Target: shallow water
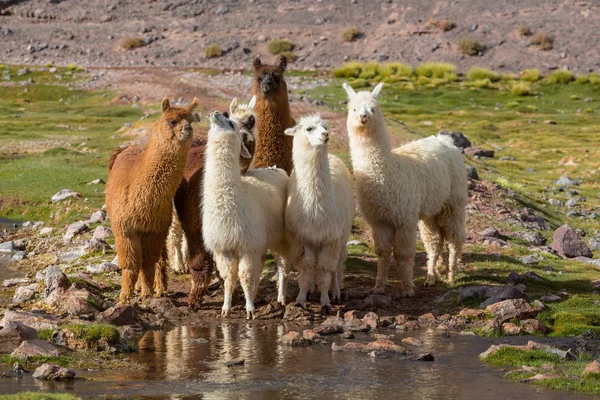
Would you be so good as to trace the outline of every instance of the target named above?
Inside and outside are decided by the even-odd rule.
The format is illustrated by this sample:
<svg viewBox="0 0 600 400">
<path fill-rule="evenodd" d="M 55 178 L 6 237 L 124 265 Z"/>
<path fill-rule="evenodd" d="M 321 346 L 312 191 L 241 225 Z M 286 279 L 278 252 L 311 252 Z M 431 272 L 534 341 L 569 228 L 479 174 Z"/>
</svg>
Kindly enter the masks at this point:
<svg viewBox="0 0 600 400">
<path fill-rule="evenodd" d="M 372 358 L 361 352 L 331 352 L 331 340 L 341 343 L 345 341 L 340 336 L 328 338 L 328 345 L 298 348 L 293 348 L 280 344 L 279 337 L 290 329 L 301 329 L 295 325 L 258 321 L 247 323 L 243 321 L 213 321 L 202 327 L 179 327 L 167 332 L 148 332 L 140 339 L 138 352 L 130 357 L 148 367 L 145 371 L 110 373 L 78 371 L 78 375 L 92 380 L 79 380 L 69 383 L 36 382 L 30 377 L 17 380 L 0 380 L 0 394 L 30 390 L 69 391 L 87 397 L 115 396 L 119 398 L 190 399 L 277 399 L 316 398 L 323 399 L 362 398 L 451 399 L 536 399 L 553 400 L 589 398 L 569 393 L 548 390 L 527 384 L 513 383 L 503 378 L 504 372 L 479 361 L 477 356 L 492 344 L 505 342 L 524 343 L 529 339 L 525 337 L 506 339 L 457 336 L 445 339 L 435 329 L 411 334 L 426 342 L 424 346 L 412 349 L 414 353 L 431 352 L 435 357 L 435 362 L 419 362 L 392 356 L 388 358 Z M 245 358 L 245 366 L 227 368 L 223 362 L 240 357 Z M 373 335 L 360 333 L 355 340 L 373 341 Z M 396 335 L 392 340 L 398 343 L 404 335 Z M 384 333 L 396 334 L 391 329 Z"/>
</svg>

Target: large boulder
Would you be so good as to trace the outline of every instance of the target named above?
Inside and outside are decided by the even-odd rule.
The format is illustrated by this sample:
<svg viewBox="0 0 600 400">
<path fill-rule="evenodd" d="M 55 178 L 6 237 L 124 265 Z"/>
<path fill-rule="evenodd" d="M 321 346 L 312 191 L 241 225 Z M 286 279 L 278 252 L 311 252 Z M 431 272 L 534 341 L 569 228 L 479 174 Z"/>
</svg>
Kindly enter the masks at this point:
<svg viewBox="0 0 600 400">
<path fill-rule="evenodd" d="M 33 374 L 33 378 L 43 380 L 65 380 L 74 379 L 76 374 L 72 370 L 55 365 L 46 363 L 36 369 Z"/>
<path fill-rule="evenodd" d="M 559 255 L 570 258 L 579 257 L 586 257 L 591 258 L 593 254 L 582 239 L 580 237 L 568 224 L 564 224 L 555 231 L 553 235 L 552 247 Z"/>
<path fill-rule="evenodd" d="M 511 299 L 492 304 L 486 307 L 486 311 L 493 313 L 497 320 L 501 323 L 512 319 L 525 320 L 534 318 L 538 315 L 540 311 L 534 308 L 524 299 Z"/>
<path fill-rule="evenodd" d="M 50 304 L 54 302 L 69 286 L 70 282 L 67 276 L 56 266 L 51 266 L 46 269 L 44 282 L 45 284 L 45 290 L 44 294 L 46 299 L 46 302 Z"/>
<path fill-rule="evenodd" d="M 58 357 L 60 354 L 59 350 L 53 345 L 46 341 L 38 339 L 34 339 L 28 340 L 22 342 L 20 346 L 11 353 L 11 356 L 17 358 L 25 359 L 36 356 L 51 357 Z"/>
<path fill-rule="evenodd" d="M 101 319 L 104 322 L 112 325 L 119 326 L 133 325 L 137 324 L 138 320 L 137 312 L 135 307 L 130 305 L 119 305 L 110 308 L 103 312 Z"/>
<path fill-rule="evenodd" d="M 25 341 L 28 340 L 32 340 L 37 338 L 37 331 L 34 329 L 25 325 L 20 322 L 8 322 L 0 326 L 0 353 L 11 353 Z"/>
<path fill-rule="evenodd" d="M 32 299 L 37 293 L 37 282 L 29 285 L 20 287 L 16 290 L 12 300 L 13 304 L 21 304 Z"/>
<path fill-rule="evenodd" d="M 19 312 L 10 310 L 6 310 L 4 316 L 4 317 L 0 323 L 0 326 L 6 326 L 6 324 L 13 322 L 18 322 L 37 330 L 51 330 L 57 328 L 60 322 L 55 316 L 48 316 L 27 312 Z"/>
</svg>

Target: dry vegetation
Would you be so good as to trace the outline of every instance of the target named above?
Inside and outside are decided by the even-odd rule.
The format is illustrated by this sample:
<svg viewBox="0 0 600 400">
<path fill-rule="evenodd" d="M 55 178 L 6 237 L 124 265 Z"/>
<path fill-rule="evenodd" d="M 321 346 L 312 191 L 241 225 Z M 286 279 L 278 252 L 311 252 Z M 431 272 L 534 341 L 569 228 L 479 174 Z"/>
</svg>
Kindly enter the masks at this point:
<svg viewBox="0 0 600 400">
<path fill-rule="evenodd" d="M 352 42 L 362 36 L 362 32 L 357 28 L 355 27 L 351 27 L 346 29 L 342 32 L 341 37 L 344 42 Z"/>
<path fill-rule="evenodd" d="M 283 39 L 272 39 L 268 44 L 268 49 L 270 53 L 275 54 L 280 54 L 285 52 L 289 52 L 293 49 L 293 45 L 289 40 Z"/>
<path fill-rule="evenodd" d="M 539 32 L 532 36 L 530 40 L 530 44 L 536 46 L 540 49 L 546 51 L 550 50 L 553 48 L 553 44 L 554 40 L 552 36 L 546 34 L 541 32 Z"/>
<path fill-rule="evenodd" d="M 128 50 L 132 50 L 137 48 L 142 47 L 145 45 L 143 39 L 136 37 L 126 37 L 128 38 L 123 38 L 120 42 L 119 46 L 123 49 Z"/>
<path fill-rule="evenodd" d="M 207 46 L 204 51 L 207 58 L 214 58 L 221 57 L 223 53 L 222 49 L 219 45 L 215 44 L 210 44 L 212 45 Z"/>
<path fill-rule="evenodd" d="M 469 38 L 463 38 L 458 40 L 458 48 L 460 52 L 465 55 L 474 56 L 478 54 L 483 51 L 483 45 L 479 42 Z"/>
</svg>

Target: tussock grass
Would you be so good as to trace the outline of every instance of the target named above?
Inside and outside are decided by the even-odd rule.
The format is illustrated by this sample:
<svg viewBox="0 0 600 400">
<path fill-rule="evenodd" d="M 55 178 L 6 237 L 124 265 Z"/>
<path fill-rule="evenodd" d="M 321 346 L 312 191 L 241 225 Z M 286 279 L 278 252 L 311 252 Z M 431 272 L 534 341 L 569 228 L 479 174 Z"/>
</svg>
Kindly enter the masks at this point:
<svg viewBox="0 0 600 400">
<path fill-rule="evenodd" d="M 352 42 L 361 37 L 362 33 L 358 28 L 354 27 L 350 27 L 345 29 L 342 31 L 341 37 L 344 42 Z"/>
<path fill-rule="evenodd" d="M 492 82 L 496 82 L 501 80 L 501 75 L 489 69 L 478 67 L 473 67 L 467 72 L 467 77 L 469 81 L 474 81 L 487 79 Z"/>
<path fill-rule="evenodd" d="M 483 51 L 484 47 L 481 43 L 475 40 L 468 38 L 461 38 L 458 42 L 458 49 L 461 53 L 465 55 L 474 56 L 478 54 Z"/>
<path fill-rule="evenodd" d="M 283 39 L 274 39 L 268 42 L 268 49 L 270 53 L 275 54 L 280 54 L 282 53 L 291 51 L 293 49 L 293 45 L 289 40 Z"/>
<path fill-rule="evenodd" d="M 540 49 L 546 51 L 551 50 L 553 47 L 554 39 L 553 37 L 542 32 L 538 32 L 530 38 L 530 44 L 536 46 Z"/>
<path fill-rule="evenodd" d="M 436 62 L 429 62 L 418 65 L 415 71 L 418 77 L 433 78 L 440 78 L 445 79 L 450 82 L 456 80 L 456 67 L 452 64 L 448 63 Z"/>
<path fill-rule="evenodd" d="M 515 96 L 527 96 L 532 94 L 532 86 L 530 82 L 524 81 L 516 81 L 518 82 L 513 82 L 510 88 L 511 93 Z"/>
<path fill-rule="evenodd" d="M 541 74 L 539 70 L 534 68 L 535 69 L 526 69 L 521 72 L 519 78 L 524 81 L 532 82 L 536 82 L 540 80 L 541 78 Z"/>
<path fill-rule="evenodd" d="M 294 52 L 288 51 L 283 51 L 285 52 L 281 52 L 280 55 L 285 57 L 287 62 L 290 63 L 294 62 L 297 58 L 297 56 Z"/>
<path fill-rule="evenodd" d="M 204 49 L 205 56 L 208 58 L 217 58 L 222 56 L 223 52 L 221 47 L 217 44 L 211 44 Z"/>
<path fill-rule="evenodd" d="M 571 71 L 564 69 L 558 69 L 549 74 L 546 80 L 548 83 L 557 84 L 567 84 L 575 80 L 575 76 Z"/>
<path fill-rule="evenodd" d="M 521 36 L 531 36 L 532 34 L 532 33 L 529 27 L 525 26 L 520 26 L 518 30 L 518 34 Z"/>
<path fill-rule="evenodd" d="M 413 71 L 412 67 L 408 66 L 408 65 L 397 62 L 392 62 L 386 64 L 380 65 L 378 70 L 379 76 L 383 78 L 392 76 L 409 78 L 413 75 Z"/>
<path fill-rule="evenodd" d="M 394 78 L 389 81 L 400 81 L 406 78 L 410 78 L 414 72 L 410 66 L 396 62 L 381 64 L 375 61 L 371 61 L 364 63 L 353 61 L 344 64 L 340 67 L 332 70 L 334 77 L 339 78 L 358 78 L 367 80 L 377 78 L 381 79 L 386 78 Z"/>
<path fill-rule="evenodd" d="M 142 47 L 146 44 L 145 43 L 142 38 L 136 37 L 127 37 L 125 38 L 124 38 L 120 41 L 119 46 L 123 49 L 128 50 L 132 50 L 137 48 Z"/>
</svg>

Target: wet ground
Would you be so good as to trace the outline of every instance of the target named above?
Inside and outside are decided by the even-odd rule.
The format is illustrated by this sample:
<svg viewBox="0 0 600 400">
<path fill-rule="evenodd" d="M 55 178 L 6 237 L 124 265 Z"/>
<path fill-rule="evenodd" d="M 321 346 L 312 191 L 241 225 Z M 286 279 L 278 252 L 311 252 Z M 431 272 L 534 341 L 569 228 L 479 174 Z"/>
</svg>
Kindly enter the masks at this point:
<svg viewBox="0 0 600 400">
<path fill-rule="evenodd" d="M 64 383 L 37 382 L 30 377 L 17 380 L 0 380 L 0 393 L 13 393 L 27 390 L 66 391 L 88 398 L 100 397 L 170 399 L 283 399 L 309 398 L 330 399 L 353 398 L 462 399 L 542 399 L 546 400 L 583 399 L 588 397 L 562 392 L 548 390 L 529 385 L 510 382 L 503 378 L 505 371 L 481 363 L 476 356 L 495 343 L 525 343 L 529 338 L 491 338 L 456 336 L 446 338 L 434 330 L 425 330 L 411 334 L 424 342 L 423 347 L 410 347 L 413 354 L 431 352 L 435 357 L 435 362 L 419 362 L 396 356 L 373 358 L 363 352 L 331 352 L 331 341 L 341 343 L 347 341 L 338 336 L 329 338 L 327 345 L 299 348 L 293 348 L 282 344 L 279 339 L 287 330 L 307 328 L 295 325 L 263 321 L 225 321 L 216 320 L 199 327 L 179 327 L 167 332 L 146 332 L 139 342 L 139 351 L 130 357 L 146 366 L 145 371 L 110 373 L 78 370 L 78 375 L 87 379 Z M 227 367 L 224 362 L 241 357 L 246 360 L 243 366 Z M 357 334 L 357 341 L 374 341 L 373 334 Z M 403 336 L 388 329 L 385 333 L 394 334 L 393 341 L 399 343 Z"/>
<path fill-rule="evenodd" d="M 10 263 L 12 254 L 0 253 L 0 282 L 6 279 L 15 278 L 24 275 L 20 272 L 8 268 L 8 264 Z M 0 232 L 5 231 L 3 230 L 11 231 L 15 229 L 14 224 L 16 223 L 20 227 L 20 223 L 3 218 L 0 218 Z"/>
</svg>

